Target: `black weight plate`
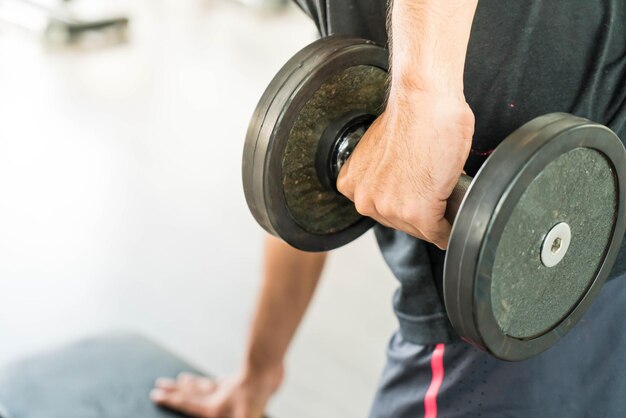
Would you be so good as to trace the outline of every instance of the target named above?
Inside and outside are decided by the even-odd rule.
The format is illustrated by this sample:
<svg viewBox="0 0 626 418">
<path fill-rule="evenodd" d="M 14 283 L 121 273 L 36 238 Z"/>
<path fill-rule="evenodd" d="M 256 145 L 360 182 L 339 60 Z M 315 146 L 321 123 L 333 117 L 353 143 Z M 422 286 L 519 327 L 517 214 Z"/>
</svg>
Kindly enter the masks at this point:
<svg viewBox="0 0 626 418">
<path fill-rule="evenodd" d="M 276 98 L 276 94 L 290 77 L 303 77 L 297 73 L 307 72 L 301 63 L 311 59 L 323 46 L 321 42 L 316 42 L 304 48 L 291 58 L 274 77 L 266 89 L 255 109 L 247 131 L 243 153 L 242 164 L 242 178 L 245 196 L 249 208 L 258 223 L 270 233 L 276 235 L 264 209 L 264 200 L 262 195 L 263 187 L 263 177 L 258 175 L 263 170 L 259 165 L 264 161 L 256 161 L 255 156 L 264 154 L 267 149 L 267 142 L 258 142 L 259 134 L 269 110 Z"/>
<path fill-rule="evenodd" d="M 358 214 L 351 201 L 320 184 L 315 167 L 315 156 L 322 133 L 331 122 L 349 111 L 363 111 L 376 115 L 382 111 L 386 92 L 388 51 L 368 41 L 344 37 L 330 37 L 319 40 L 300 51 L 280 70 L 263 95 L 256 109 L 248 130 L 244 151 L 242 171 L 244 189 L 248 205 L 255 218 L 264 229 L 299 249 L 310 251 L 324 251 L 339 247 L 357 238 L 372 225 L 373 221 Z"/>
<path fill-rule="evenodd" d="M 504 360 L 521 360 L 542 352 L 558 341 L 580 318 L 596 297 L 614 262 L 626 229 L 626 222 L 623 214 L 626 189 L 626 152 L 618 137 L 607 128 L 575 116 L 560 113 L 539 117 L 514 132 L 493 153 L 476 176 L 466 195 L 454 224 L 445 263 L 444 280 L 444 294 L 447 311 L 454 327 L 466 340 Z M 565 221 L 571 228 L 571 243 L 563 259 L 556 266 L 546 267 L 541 263 L 540 252 L 544 238 L 551 227 Z"/>
<path fill-rule="evenodd" d="M 499 327 L 505 334 L 518 339 L 531 339 L 548 331 L 561 322 L 579 301 L 587 289 L 603 259 L 614 228 L 614 217 L 616 206 L 616 185 L 611 165 L 602 154 L 592 148 L 578 147 L 555 158 L 534 178 L 520 197 L 504 226 L 496 248 L 491 277 L 491 303 L 494 316 Z M 548 267 L 543 264 L 541 254 L 545 238 L 554 226 L 563 223 L 571 230 L 571 240 L 563 258 L 556 265 Z M 560 248 L 560 240 L 554 252 Z"/>
</svg>

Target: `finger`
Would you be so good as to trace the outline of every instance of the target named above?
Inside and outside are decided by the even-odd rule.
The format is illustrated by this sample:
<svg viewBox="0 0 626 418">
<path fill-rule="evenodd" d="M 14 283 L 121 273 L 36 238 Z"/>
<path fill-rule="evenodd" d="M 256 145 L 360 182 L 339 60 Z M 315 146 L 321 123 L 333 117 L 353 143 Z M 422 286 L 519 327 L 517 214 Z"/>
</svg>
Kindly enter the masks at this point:
<svg viewBox="0 0 626 418">
<path fill-rule="evenodd" d="M 424 233 L 426 240 L 432 243 L 442 250 L 446 250 L 448 246 L 448 243 L 451 231 L 451 225 L 444 217 L 433 223 L 430 228 L 424 231 Z"/>
<path fill-rule="evenodd" d="M 193 382 L 195 376 L 190 373 L 186 372 L 182 372 L 177 375 L 176 381 L 178 385 L 185 385 Z"/>
<path fill-rule="evenodd" d="M 357 181 L 354 179 L 362 179 L 364 171 L 362 164 L 352 164 L 355 162 L 355 158 L 360 158 L 355 156 L 357 153 L 357 149 L 354 149 L 352 153 L 342 165 L 337 178 L 336 185 L 337 191 L 352 201 L 355 201 L 355 194 L 357 186 Z"/>
<path fill-rule="evenodd" d="M 155 382 L 155 387 L 164 390 L 175 390 L 177 386 L 176 383 L 177 382 L 172 379 L 168 378 L 157 378 Z"/>
<path fill-rule="evenodd" d="M 201 417 L 212 417 L 210 408 L 203 404 L 201 398 L 196 398 L 183 393 L 179 391 L 167 392 L 157 389 L 153 389 L 150 394 L 151 400 L 160 406 L 176 410 L 185 414 Z"/>
<path fill-rule="evenodd" d="M 388 227 L 405 233 L 420 239 L 424 239 L 424 236 L 418 228 L 401 218 L 394 208 L 398 205 L 395 202 L 389 203 L 389 201 L 384 201 L 374 204 L 376 211 L 384 222 L 379 222 Z"/>
<path fill-rule="evenodd" d="M 355 208 L 359 214 L 371 218 L 380 224 L 389 228 L 396 229 L 391 221 L 385 217 L 381 215 L 379 211 L 376 208 L 375 204 L 371 203 L 366 204 L 361 201 L 355 202 Z"/>
<path fill-rule="evenodd" d="M 215 389 L 216 385 L 213 381 L 207 378 L 199 376 L 194 375 L 190 373 L 183 372 L 179 374 L 177 378 L 177 382 L 181 390 L 205 395 L 211 393 Z"/>
<path fill-rule="evenodd" d="M 177 376 L 176 383 L 177 387 L 181 392 L 194 393 L 196 392 L 191 375 L 187 373 L 181 373 Z"/>
<path fill-rule="evenodd" d="M 217 383 L 213 380 L 208 378 L 202 377 L 197 377 L 196 380 L 196 385 L 199 389 L 201 391 L 204 393 L 212 393 L 217 387 Z"/>
<path fill-rule="evenodd" d="M 150 399 L 154 402 L 159 404 L 165 401 L 170 393 L 169 391 L 158 388 L 155 388 L 150 391 Z"/>
<path fill-rule="evenodd" d="M 387 219 L 382 217 L 383 216 L 379 216 L 375 217 L 372 217 L 375 221 L 383 226 L 391 229 L 398 230 L 399 228 Z"/>
<path fill-rule="evenodd" d="M 419 229 L 408 223 L 398 218 L 393 218 L 391 222 L 392 222 L 393 228 L 400 231 L 405 233 L 415 238 L 422 240 L 426 240 L 425 236 Z"/>
<path fill-rule="evenodd" d="M 337 191 L 343 195 L 350 200 L 354 202 L 354 190 L 355 186 L 353 182 L 348 175 L 350 157 L 342 167 L 337 179 L 336 185 Z"/>
</svg>

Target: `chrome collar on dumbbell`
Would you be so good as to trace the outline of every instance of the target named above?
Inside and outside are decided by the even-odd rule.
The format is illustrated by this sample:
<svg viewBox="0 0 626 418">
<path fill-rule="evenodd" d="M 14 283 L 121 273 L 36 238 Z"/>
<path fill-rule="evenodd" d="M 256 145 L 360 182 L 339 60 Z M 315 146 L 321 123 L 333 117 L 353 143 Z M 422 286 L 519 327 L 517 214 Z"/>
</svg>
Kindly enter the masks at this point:
<svg viewBox="0 0 626 418">
<path fill-rule="evenodd" d="M 350 111 L 334 121 L 325 129 L 321 137 L 317 151 L 315 161 L 317 174 L 321 183 L 329 189 L 336 190 L 336 184 L 341 168 L 348 159 L 356 146 L 377 116 L 360 111 Z"/>
</svg>

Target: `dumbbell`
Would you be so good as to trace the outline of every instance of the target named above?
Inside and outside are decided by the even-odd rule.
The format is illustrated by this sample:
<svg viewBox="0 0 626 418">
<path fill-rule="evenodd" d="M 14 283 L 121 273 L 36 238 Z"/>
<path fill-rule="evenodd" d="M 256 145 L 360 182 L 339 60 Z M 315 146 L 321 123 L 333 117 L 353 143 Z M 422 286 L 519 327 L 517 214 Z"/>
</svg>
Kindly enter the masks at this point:
<svg viewBox="0 0 626 418">
<path fill-rule="evenodd" d="M 488 158 L 474 178 L 462 175 L 447 203 L 446 218 L 453 224 L 443 272 L 444 303 L 452 325 L 461 337 L 498 358 L 515 361 L 525 359 L 548 349 L 570 330 L 596 298 L 614 263 L 626 229 L 624 210 L 626 187 L 626 150 L 618 137 L 605 126 L 565 113 L 552 113 L 533 119 L 508 136 Z M 388 78 L 388 50 L 366 40 L 332 36 L 317 41 L 301 50 L 279 71 L 263 94 L 249 125 L 244 148 L 242 170 L 244 190 L 248 205 L 257 222 L 268 232 L 305 251 L 327 251 L 349 243 L 369 229 L 375 222 L 358 214 L 352 202 L 337 192 L 335 183 L 340 169 L 376 116 L 382 112 L 385 103 Z"/>
</svg>

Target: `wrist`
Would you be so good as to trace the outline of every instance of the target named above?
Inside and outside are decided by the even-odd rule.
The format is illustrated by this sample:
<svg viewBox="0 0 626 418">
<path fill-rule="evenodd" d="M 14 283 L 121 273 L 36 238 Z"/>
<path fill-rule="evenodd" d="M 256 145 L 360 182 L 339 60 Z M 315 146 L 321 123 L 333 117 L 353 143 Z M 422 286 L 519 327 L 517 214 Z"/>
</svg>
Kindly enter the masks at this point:
<svg viewBox="0 0 626 418">
<path fill-rule="evenodd" d="M 432 68 L 428 68 L 428 66 L 413 66 L 407 67 L 399 66 L 392 69 L 392 73 L 390 91 L 390 99 L 397 97 L 409 97 L 415 94 L 424 93 L 431 93 L 457 100 L 465 101 L 462 70 L 459 74 L 448 75 L 442 72 L 438 72 Z"/>
<path fill-rule="evenodd" d="M 399 117 L 404 118 L 410 115 L 418 116 L 426 111 L 436 114 L 445 114 L 451 117 L 457 115 L 462 119 L 467 112 L 473 116 L 472 111 L 467 103 L 462 89 L 454 89 L 447 85 L 443 86 L 437 83 L 424 82 L 423 79 L 416 82 L 415 80 L 404 80 L 401 82 L 393 82 L 390 89 L 386 107 L 386 111 Z"/>
<path fill-rule="evenodd" d="M 409 121 L 426 118 L 431 126 L 442 123 L 446 125 L 453 125 L 463 130 L 462 138 L 472 138 L 475 124 L 474 114 L 461 91 L 455 94 L 443 94 L 439 91 L 428 88 L 422 89 L 391 89 L 386 107 L 384 112 L 388 123 L 392 125 L 400 124 L 400 132 Z"/>
<path fill-rule="evenodd" d="M 246 380 L 261 380 L 270 379 L 275 376 L 283 374 L 284 366 L 282 361 L 275 361 L 261 360 L 257 359 L 253 356 L 248 356 L 242 368 L 242 374 Z"/>
<path fill-rule="evenodd" d="M 281 362 L 279 365 L 267 366 L 260 368 L 251 368 L 248 364 L 244 365 L 243 369 L 240 375 L 241 382 L 245 385 L 255 389 L 255 391 L 264 392 L 268 394 L 274 393 L 280 386 L 283 380 L 284 374 L 284 367 Z"/>
</svg>

